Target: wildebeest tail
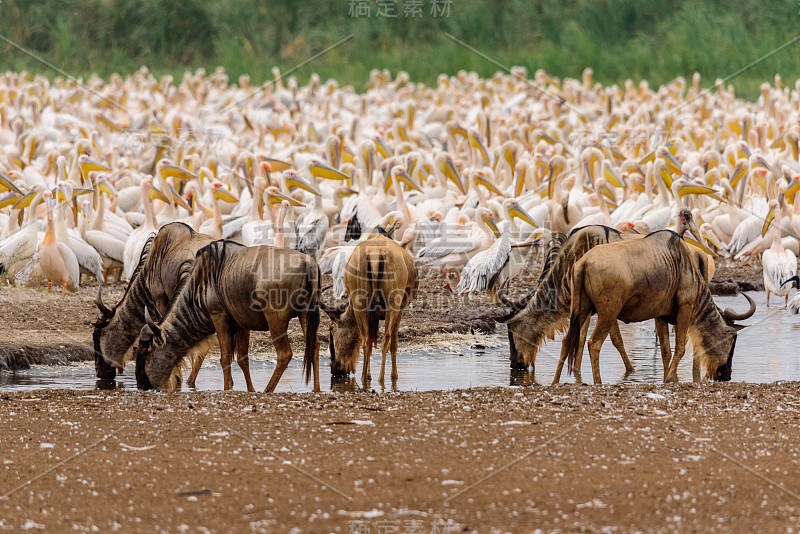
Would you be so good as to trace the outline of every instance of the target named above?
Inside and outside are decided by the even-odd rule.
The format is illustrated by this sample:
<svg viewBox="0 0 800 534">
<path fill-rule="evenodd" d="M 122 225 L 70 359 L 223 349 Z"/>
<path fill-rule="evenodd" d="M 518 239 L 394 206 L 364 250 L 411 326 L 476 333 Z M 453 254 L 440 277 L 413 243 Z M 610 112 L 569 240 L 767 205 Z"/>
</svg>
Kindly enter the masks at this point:
<svg viewBox="0 0 800 534">
<path fill-rule="evenodd" d="M 306 385 L 309 382 L 311 375 L 317 343 L 317 334 L 320 321 L 320 310 L 319 306 L 321 275 L 318 265 L 315 262 L 308 265 L 306 272 L 306 291 L 308 295 L 308 303 L 306 313 L 305 348 L 303 362 L 303 369 Z"/>
<path fill-rule="evenodd" d="M 567 359 L 568 370 L 568 374 L 572 374 L 574 364 L 577 354 L 581 347 L 579 347 L 581 324 L 581 318 L 580 314 L 583 289 L 583 277 L 584 272 L 581 264 L 577 264 L 573 267 L 572 280 L 572 295 L 571 310 L 568 330 L 563 340 L 563 344 Z"/>
<path fill-rule="evenodd" d="M 372 273 L 371 257 L 367 255 L 366 266 L 366 272 L 369 295 L 368 306 L 368 343 L 373 347 L 377 346 L 377 342 L 380 316 L 379 313 L 385 306 L 383 300 L 382 291 L 384 268 L 384 259 L 383 254 L 379 255 L 377 273 Z"/>
</svg>

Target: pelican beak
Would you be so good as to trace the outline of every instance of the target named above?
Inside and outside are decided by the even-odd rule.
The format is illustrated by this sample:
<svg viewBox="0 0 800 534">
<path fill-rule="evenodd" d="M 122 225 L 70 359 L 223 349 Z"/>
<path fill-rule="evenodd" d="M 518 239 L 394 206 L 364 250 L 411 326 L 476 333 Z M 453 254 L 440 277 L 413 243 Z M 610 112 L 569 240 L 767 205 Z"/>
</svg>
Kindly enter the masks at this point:
<svg viewBox="0 0 800 534">
<path fill-rule="evenodd" d="M 14 191 L 10 191 L 0 196 L 0 209 L 16 204 L 20 197 Z"/>
<path fill-rule="evenodd" d="M 624 188 L 626 185 L 623 179 L 620 175 L 617 170 L 612 167 L 604 160 L 603 167 L 603 176 L 609 184 L 615 187 Z"/>
<path fill-rule="evenodd" d="M 321 163 L 316 163 L 309 168 L 311 174 L 318 178 L 324 178 L 338 180 L 346 180 L 350 178 L 347 174 L 341 172 L 331 167 Z"/>
<path fill-rule="evenodd" d="M 273 192 L 267 192 L 268 199 L 269 205 L 280 204 L 283 200 L 288 201 L 291 206 L 298 207 L 304 207 L 307 205 L 289 196 L 288 196 L 278 191 Z"/>
<path fill-rule="evenodd" d="M 517 243 L 510 245 L 515 248 L 518 248 L 534 246 L 540 246 L 544 244 L 544 239 L 540 238 L 532 238 L 523 242 Z"/>
<path fill-rule="evenodd" d="M 32 202 L 36 195 L 37 195 L 38 191 L 34 188 L 22 196 L 17 203 L 13 205 L 12 209 L 16 210 L 20 210 L 28 207 Z"/>
<path fill-rule="evenodd" d="M 117 195 L 117 192 L 113 185 L 106 179 L 102 178 L 103 179 L 98 180 L 96 186 L 99 194 L 105 193 L 109 197 Z"/>
<path fill-rule="evenodd" d="M 499 196 L 506 197 L 485 175 L 479 175 L 474 178 L 475 185 L 482 185 L 489 191 L 494 193 Z"/>
<path fill-rule="evenodd" d="M 665 150 L 661 155 L 665 161 L 668 170 L 671 173 L 679 175 L 682 174 L 681 168 L 680 164 L 669 150 Z"/>
<path fill-rule="evenodd" d="M 272 172 L 282 172 L 292 168 L 291 164 L 284 161 L 272 158 L 266 157 L 262 160 L 269 163 L 272 170 Z"/>
<path fill-rule="evenodd" d="M 520 206 L 516 206 L 509 209 L 509 215 L 517 218 L 531 225 L 532 226 L 536 227 L 536 225 L 533 221 L 530 215 Z"/>
<path fill-rule="evenodd" d="M 390 158 L 391 154 L 382 138 L 379 137 L 374 140 L 377 152 L 384 158 Z"/>
<path fill-rule="evenodd" d="M 341 161 L 344 163 L 355 163 L 355 153 L 351 150 L 349 146 L 345 145 L 341 149 Z"/>
<path fill-rule="evenodd" d="M 698 228 L 696 223 L 692 218 L 687 225 L 687 229 L 690 234 L 695 239 L 690 239 L 689 242 L 695 246 L 699 248 L 704 252 L 709 255 L 713 258 L 719 257 L 712 251 L 706 245 L 701 233 Z"/>
<path fill-rule="evenodd" d="M 493 216 L 487 216 L 483 215 L 482 219 L 485 224 L 487 224 L 494 234 L 496 238 L 500 238 L 500 232 L 497 226 Z"/>
<path fill-rule="evenodd" d="M 792 198 L 800 189 L 800 180 L 794 179 L 790 184 L 785 193 L 786 198 Z"/>
<path fill-rule="evenodd" d="M 768 213 L 763 224 L 761 234 L 763 238 L 766 234 L 771 224 L 776 216 L 776 210 L 771 207 Z"/>
<path fill-rule="evenodd" d="M 746 175 L 748 168 L 744 163 L 740 163 L 742 164 L 737 164 L 734 170 L 729 179 L 730 187 L 735 190 L 736 187 L 741 179 Z"/>
<path fill-rule="evenodd" d="M 724 247 L 713 232 L 704 232 L 703 235 L 704 239 L 709 242 L 718 250 L 723 250 Z"/>
<path fill-rule="evenodd" d="M 71 187 L 68 183 L 60 182 L 57 186 L 55 190 L 56 198 L 58 201 L 66 203 L 71 209 L 73 205 L 73 192 Z"/>
<path fill-rule="evenodd" d="M 489 155 L 481 139 L 477 136 L 470 134 L 469 137 L 469 144 L 478 150 L 486 166 L 492 167 Z"/>
<path fill-rule="evenodd" d="M 359 192 L 351 188 L 347 187 L 342 191 L 338 194 L 342 197 L 347 197 L 351 196 L 359 194 L 357 193 Z"/>
<path fill-rule="evenodd" d="M 672 195 L 672 188 L 673 180 L 672 176 L 667 167 L 662 167 L 660 173 L 663 181 L 667 188 L 668 192 Z"/>
<path fill-rule="evenodd" d="M 0 171 L 0 191 L 7 190 L 15 193 L 20 196 L 24 196 L 25 193 L 20 189 L 16 185 L 11 178 L 4 173 Z"/>
<path fill-rule="evenodd" d="M 170 164 L 168 165 L 163 165 L 161 173 L 163 178 L 172 177 L 177 178 L 183 180 L 189 180 L 197 178 L 195 174 L 182 167 L 175 165 Z"/>
<path fill-rule="evenodd" d="M 306 191 L 316 196 L 321 196 L 322 193 L 317 185 L 307 181 L 302 178 L 298 175 L 294 174 L 292 177 L 286 178 L 285 183 L 287 189 L 291 191 L 292 188 L 298 188 Z"/>
<path fill-rule="evenodd" d="M 464 186 L 452 161 L 447 161 L 446 159 L 440 167 L 444 175 L 453 182 L 455 183 L 459 191 L 463 194 L 467 193 L 466 189 Z"/>
<path fill-rule="evenodd" d="M 216 199 L 224 201 L 230 203 L 235 203 L 239 201 L 239 198 L 234 195 L 224 187 L 215 187 L 213 194 Z"/>
<path fill-rule="evenodd" d="M 159 200 L 166 203 L 169 203 L 169 201 L 165 195 L 158 189 L 154 186 L 151 185 L 148 192 L 148 195 L 151 200 Z"/>
<path fill-rule="evenodd" d="M 513 189 L 515 197 L 519 197 L 523 192 L 525 186 L 526 170 L 524 166 L 520 166 L 516 168 L 513 181 Z"/>
<path fill-rule="evenodd" d="M 776 177 L 780 177 L 781 175 L 770 163 L 763 158 L 759 157 L 754 164 L 767 170 L 772 173 Z"/>
<path fill-rule="evenodd" d="M 185 199 L 179 195 L 175 189 L 171 184 L 167 184 L 173 199 L 174 204 L 183 208 L 190 212 L 192 211 L 191 206 L 187 203 Z"/>
<path fill-rule="evenodd" d="M 704 194 L 709 196 L 720 202 L 724 202 L 724 199 L 718 194 L 716 190 L 710 187 L 704 185 L 689 183 L 678 187 L 678 193 L 681 198 L 688 194 L 696 194 L 694 195 Z"/>
<path fill-rule="evenodd" d="M 516 154 L 514 150 L 507 150 L 504 152 L 504 156 L 510 167 L 510 169 L 515 169 L 516 165 Z"/>
<path fill-rule="evenodd" d="M 110 171 L 111 169 L 105 165 L 89 158 L 87 158 L 80 165 L 80 169 L 83 176 L 87 177 L 89 172 L 96 171 Z"/>
<path fill-rule="evenodd" d="M 422 192 L 422 189 L 417 185 L 406 171 L 403 170 L 397 174 L 399 181 L 406 184 L 407 188 L 410 190 L 414 190 Z"/>
</svg>

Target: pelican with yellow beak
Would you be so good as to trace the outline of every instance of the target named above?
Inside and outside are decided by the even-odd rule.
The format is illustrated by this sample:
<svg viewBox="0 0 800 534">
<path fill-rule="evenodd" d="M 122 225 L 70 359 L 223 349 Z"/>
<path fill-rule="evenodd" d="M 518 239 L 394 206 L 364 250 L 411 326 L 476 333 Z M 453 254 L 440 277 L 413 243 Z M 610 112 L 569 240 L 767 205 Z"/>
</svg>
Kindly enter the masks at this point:
<svg viewBox="0 0 800 534">
<path fill-rule="evenodd" d="M 497 293 L 504 283 L 517 275 L 522 269 L 527 258 L 522 248 L 544 243 L 540 238 L 529 240 L 522 243 L 517 248 L 512 245 L 512 232 L 516 233 L 514 219 L 518 218 L 535 227 L 531 218 L 515 199 L 504 205 L 508 222 L 508 228 L 498 235 L 499 230 L 492 219 L 485 221 L 499 237 L 487 249 L 477 253 L 468 261 L 461 272 L 461 276 L 456 290 L 458 294 L 478 292 L 488 290 L 493 303 L 500 303 Z"/>
<path fill-rule="evenodd" d="M 785 298 L 785 307 L 788 306 L 788 301 L 791 285 L 782 285 L 788 280 L 797 275 L 797 258 L 792 251 L 784 248 L 781 237 L 779 201 L 773 199 L 769 201 L 769 210 L 762 226 L 761 236 L 771 243 L 770 248 L 764 251 L 762 255 L 763 277 L 765 289 L 767 293 L 767 306 L 769 306 L 770 294 Z"/>
</svg>

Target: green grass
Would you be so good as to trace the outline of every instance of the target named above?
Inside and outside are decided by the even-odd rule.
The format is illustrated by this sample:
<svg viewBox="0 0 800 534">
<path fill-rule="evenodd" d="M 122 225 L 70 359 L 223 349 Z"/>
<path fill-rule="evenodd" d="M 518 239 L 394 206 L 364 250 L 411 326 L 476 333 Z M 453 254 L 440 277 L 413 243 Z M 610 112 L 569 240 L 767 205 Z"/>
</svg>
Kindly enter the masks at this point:
<svg viewBox="0 0 800 534">
<path fill-rule="evenodd" d="M 270 78 L 273 65 L 285 71 L 352 32 L 354 39 L 294 73 L 304 84 L 311 72 L 362 88 L 372 67 L 407 71 L 415 81 L 433 83 L 438 73 L 454 73 L 461 69 L 474 70 L 487 77 L 499 68 L 453 42 L 443 34 L 450 33 L 505 65 L 525 65 L 531 74 L 540 67 L 558 77 L 579 77 L 585 67 L 592 66 L 597 81 L 608 84 L 646 78 L 652 87 L 681 75 L 689 79 L 695 70 L 702 74 L 704 87 L 731 74 L 800 33 L 800 7 L 795 0 L 766 4 L 758 0 L 713 0 L 648 2 L 640 0 L 453 0 L 448 18 L 430 16 L 431 0 L 422 0 L 423 17 L 404 18 L 404 0 L 397 0 L 397 18 L 375 17 L 378 6 L 371 1 L 371 19 L 348 16 L 350 0 L 243 0 L 226 3 L 207 0 L 6 0 L 0 6 L 0 33 L 75 76 L 127 74 L 145 64 L 156 74 L 172 73 L 178 79 L 186 69 L 225 67 L 232 81 L 247 72 L 256 84 Z M 761 62 L 730 81 L 741 95 L 755 97 L 759 84 L 780 73 L 789 85 L 800 75 L 800 41 Z M 0 69 L 29 71 L 54 76 L 56 72 L 3 43 Z"/>
</svg>

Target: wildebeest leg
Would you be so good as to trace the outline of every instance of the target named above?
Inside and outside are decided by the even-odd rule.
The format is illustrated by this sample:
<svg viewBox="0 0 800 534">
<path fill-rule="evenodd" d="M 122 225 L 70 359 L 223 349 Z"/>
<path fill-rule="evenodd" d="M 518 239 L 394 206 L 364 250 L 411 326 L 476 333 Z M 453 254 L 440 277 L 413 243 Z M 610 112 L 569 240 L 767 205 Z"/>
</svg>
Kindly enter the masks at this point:
<svg viewBox="0 0 800 534">
<path fill-rule="evenodd" d="M 587 316 L 581 326 L 578 350 L 573 368 L 573 372 L 577 383 L 582 383 L 580 368 L 581 368 L 583 350 L 590 321 L 591 316 Z M 552 384 L 555 385 L 559 383 L 563 370 L 563 366 L 566 359 L 566 355 L 562 349 L 559 359 Z"/>
<path fill-rule="evenodd" d="M 616 322 L 616 318 L 608 320 L 599 317 L 588 345 L 592 369 L 594 384 L 598 385 L 602 384 L 599 367 L 599 356 L 603 343 L 611 328 Z"/>
<path fill-rule="evenodd" d="M 698 355 L 697 357 L 696 351 L 693 351 L 693 371 L 692 369 L 693 381 L 694 383 L 698 383 L 701 381 L 700 370 L 700 361 Z"/>
<path fill-rule="evenodd" d="M 199 352 L 195 352 L 194 356 L 191 360 L 191 364 L 192 366 L 191 371 L 186 383 L 188 387 L 195 388 L 196 386 L 196 379 L 202 366 L 205 357 L 207 352 L 202 354 Z"/>
<path fill-rule="evenodd" d="M 635 370 L 626 352 L 622 336 L 619 327 L 618 321 L 615 321 L 609 333 L 613 346 L 617 349 L 624 363 L 626 371 L 626 375 L 634 372 Z"/>
<path fill-rule="evenodd" d="M 663 376 L 666 381 L 670 364 L 671 353 L 669 337 L 669 326 L 667 322 L 659 319 L 655 319 L 655 326 L 663 364 Z"/>
<path fill-rule="evenodd" d="M 675 330 L 675 342 L 676 344 L 675 353 L 670 365 L 669 372 L 664 382 L 678 382 L 677 372 L 678 366 L 685 352 L 688 328 L 690 321 L 690 306 L 679 306 Z"/>
<path fill-rule="evenodd" d="M 313 387 L 313 392 L 320 392 L 319 363 L 320 342 L 319 338 L 316 338 L 316 343 L 313 361 L 314 389 Z M 304 335 L 304 340 L 306 337 L 307 321 L 308 317 L 306 313 L 302 313 L 299 317 L 300 324 Z"/>
<path fill-rule="evenodd" d="M 392 372 L 391 377 L 394 385 L 399 376 L 398 373 L 396 359 L 398 347 L 398 337 L 399 327 L 402 315 L 401 311 L 393 315 L 395 319 L 391 333 L 391 340 L 390 347 L 392 362 Z"/>
<path fill-rule="evenodd" d="M 274 391 L 281 377 L 292 358 L 292 352 L 287 333 L 288 321 L 280 319 L 268 313 L 266 315 L 273 344 L 277 353 L 277 362 L 276 367 L 265 390 L 265 393 L 270 393 Z"/>
<path fill-rule="evenodd" d="M 362 369 L 362 381 L 365 385 L 367 381 L 371 381 L 370 362 L 371 361 L 372 345 L 369 341 L 368 337 L 364 336 L 363 346 L 362 344 L 364 359 Z"/>
<path fill-rule="evenodd" d="M 236 356 L 238 364 L 243 373 L 246 382 L 247 392 L 255 392 L 255 390 L 251 378 L 249 366 L 249 350 L 250 330 L 241 330 L 234 335 L 234 352 Z"/>
<path fill-rule="evenodd" d="M 224 390 L 228 390 L 233 389 L 233 381 L 231 371 L 233 356 L 233 341 L 227 321 L 225 317 L 216 317 L 212 316 L 212 320 L 217 334 L 220 350 L 220 359 L 223 370 L 224 382 Z"/>
<path fill-rule="evenodd" d="M 397 380 L 398 376 L 396 366 L 396 337 L 399 324 L 399 313 L 390 311 L 386 313 L 385 330 L 381 348 L 382 358 L 379 381 L 382 385 L 384 382 L 384 378 L 386 358 L 387 353 L 391 351 L 392 365 L 391 380 Z"/>
</svg>

